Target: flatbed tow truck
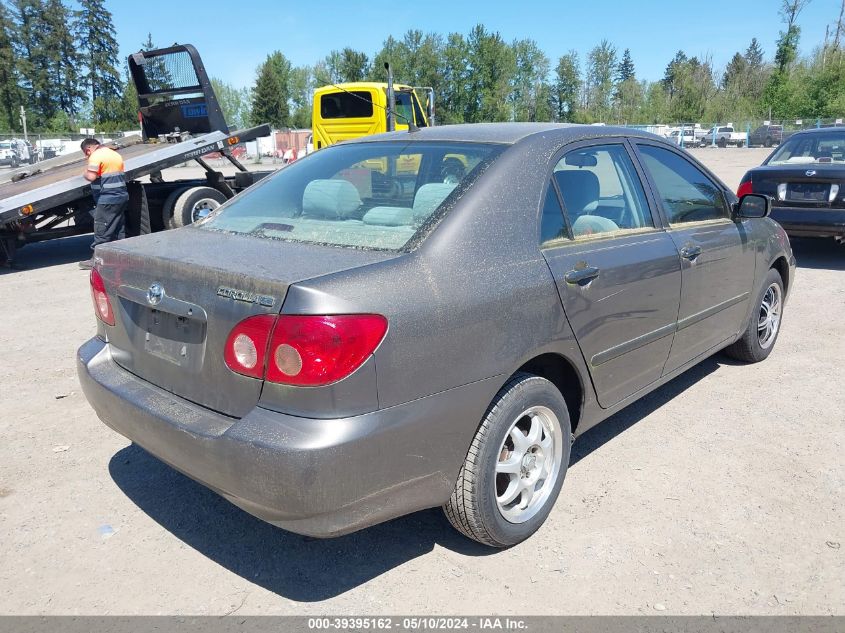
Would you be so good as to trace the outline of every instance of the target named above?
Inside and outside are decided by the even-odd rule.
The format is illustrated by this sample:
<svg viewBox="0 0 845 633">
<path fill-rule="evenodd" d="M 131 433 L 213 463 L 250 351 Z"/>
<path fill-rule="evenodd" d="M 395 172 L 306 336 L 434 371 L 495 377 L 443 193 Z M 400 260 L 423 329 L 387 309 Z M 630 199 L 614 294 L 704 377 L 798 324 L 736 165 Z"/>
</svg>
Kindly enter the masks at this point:
<svg viewBox="0 0 845 633">
<path fill-rule="evenodd" d="M 123 155 L 130 199 L 126 219 L 127 236 L 183 226 L 203 217 L 228 199 L 272 172 L 248 171 L 230 152 L 235 145 L 271 134 L 269 124 L 230 132 L 198 53 L 192 45 L 175 45 L 171 47 L 135 53 L 128 58 L 131 78 L 137 90 L 142 134 L 125 137 L 110 145 Z M 56 157 L 37 164 L 0 173 L 0 265 L 11 266 L 17 250 L 25 244 L 93 232 L 91 184 L 82 176 L 86 160 L 81 152 L 74 155 Z M 205 171 L 205 178 L 164 181 L 161 170 L 195 160 Z M 234 176 L 225 176 L 211 167 L 202 157 L 216 151 L 237 167 Z"/>
</svg>

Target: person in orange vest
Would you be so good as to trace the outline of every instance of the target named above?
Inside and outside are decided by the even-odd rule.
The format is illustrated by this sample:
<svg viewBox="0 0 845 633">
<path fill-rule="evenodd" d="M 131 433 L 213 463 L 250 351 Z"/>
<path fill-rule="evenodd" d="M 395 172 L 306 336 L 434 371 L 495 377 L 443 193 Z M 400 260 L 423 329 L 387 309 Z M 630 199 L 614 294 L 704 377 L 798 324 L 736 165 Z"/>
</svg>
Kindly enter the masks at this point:
<svg viewBox="0 0 845 633">
<path fill-rule="evenodd" d="M 123 159 L 118 152 L 101 144 L 97 139 L 87 138 L 81 142 L 82 153 L 87 157 L 87 166 L 82 176 L 91 183 L 91 191 L 96 206 L 93 213 L 94 219 L 94 240 L 91 246 L 92 250 L 99 244 L 111 242 L 125 237 L 125 214 L 129 198 L 125 178 Z M 78 263 L 81 269 L 90 269 L 95 265 L 92 258 Z"/>
</svg>

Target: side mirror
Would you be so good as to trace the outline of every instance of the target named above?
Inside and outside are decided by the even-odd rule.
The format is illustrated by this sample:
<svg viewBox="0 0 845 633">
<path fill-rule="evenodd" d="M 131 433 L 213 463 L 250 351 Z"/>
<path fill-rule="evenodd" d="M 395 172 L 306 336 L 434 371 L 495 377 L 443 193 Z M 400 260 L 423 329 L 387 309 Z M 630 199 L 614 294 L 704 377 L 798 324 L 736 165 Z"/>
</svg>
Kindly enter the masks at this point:
<svg viewBox="0 0 845 633">
<path fill-rule="evenodd" d="M 759 194 L 746 194 L 741 197 L 738 203 L 734 203 L 734 212 L 736 217 L 745 218 L 761 218 L 768 217 L 771 211 L 771 199 L 767 196 Z"/>
</svg>

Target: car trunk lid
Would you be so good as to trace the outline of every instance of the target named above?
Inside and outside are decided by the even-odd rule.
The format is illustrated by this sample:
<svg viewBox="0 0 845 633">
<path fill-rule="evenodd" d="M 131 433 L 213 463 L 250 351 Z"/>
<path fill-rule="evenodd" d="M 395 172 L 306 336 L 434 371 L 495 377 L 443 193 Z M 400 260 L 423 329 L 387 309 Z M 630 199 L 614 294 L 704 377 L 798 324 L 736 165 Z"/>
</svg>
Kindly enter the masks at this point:
<svg viewBox="0 0 845 633">
<path fill-rule="evenodd" d="M 759 167 L 752 172 L 752 185 L 754 193 L 769 195 L 773 200 L 773 206 L 819 208 L 842 207 L 845 190 L 842 186 L 843 182 L 843 166 L 820 163 L 803 163 L 795 165 L 770 165 Z M 836 188 L 834 200 L 830 200 L 832 186 Z"/>
<path fill-rule="evenodd" d="M 118 242 L 97 249 L 97 254 L 102 260 L 101 272 L 115 312 L 115 326 L 108 329 L 108 339 L 115 362 L 139 377 L 178 396 L 227 415 L 240 417 L 254 407 L 260 396 L 263 380 L 234 373 L 225 365 L 223 352 L 228 335 L 236 324 L 253 315 L 279 313 L 289 286 L 299 281 L 392 258 L 397 253 L 320 246 L 221 233 L 193 228 L 187 228 Z"/>
</svg>

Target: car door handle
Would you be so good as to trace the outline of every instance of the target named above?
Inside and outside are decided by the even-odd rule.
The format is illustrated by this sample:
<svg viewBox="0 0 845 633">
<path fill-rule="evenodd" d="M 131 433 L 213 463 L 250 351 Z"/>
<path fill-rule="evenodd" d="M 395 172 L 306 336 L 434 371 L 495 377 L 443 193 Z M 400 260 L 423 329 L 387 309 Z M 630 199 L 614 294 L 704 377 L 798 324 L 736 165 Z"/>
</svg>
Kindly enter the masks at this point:
<svg viewBox="0 0 845 633">
<path fill-rule="evenodd" d="M 570 284 L 583 284 L 592 280 L 599 276 L 600 269 L 595 267 L 587 267 L 570 270 L 564 276 L 565 281 Z"/>
<path fill-rule="evenodd" d="M 679 252 L 682 257 L 688 260 L 692 261 L 696 258 L 702 253 L 702 249 L 699 246 L 689 245 L 681 248 Z"/>
</svg>

